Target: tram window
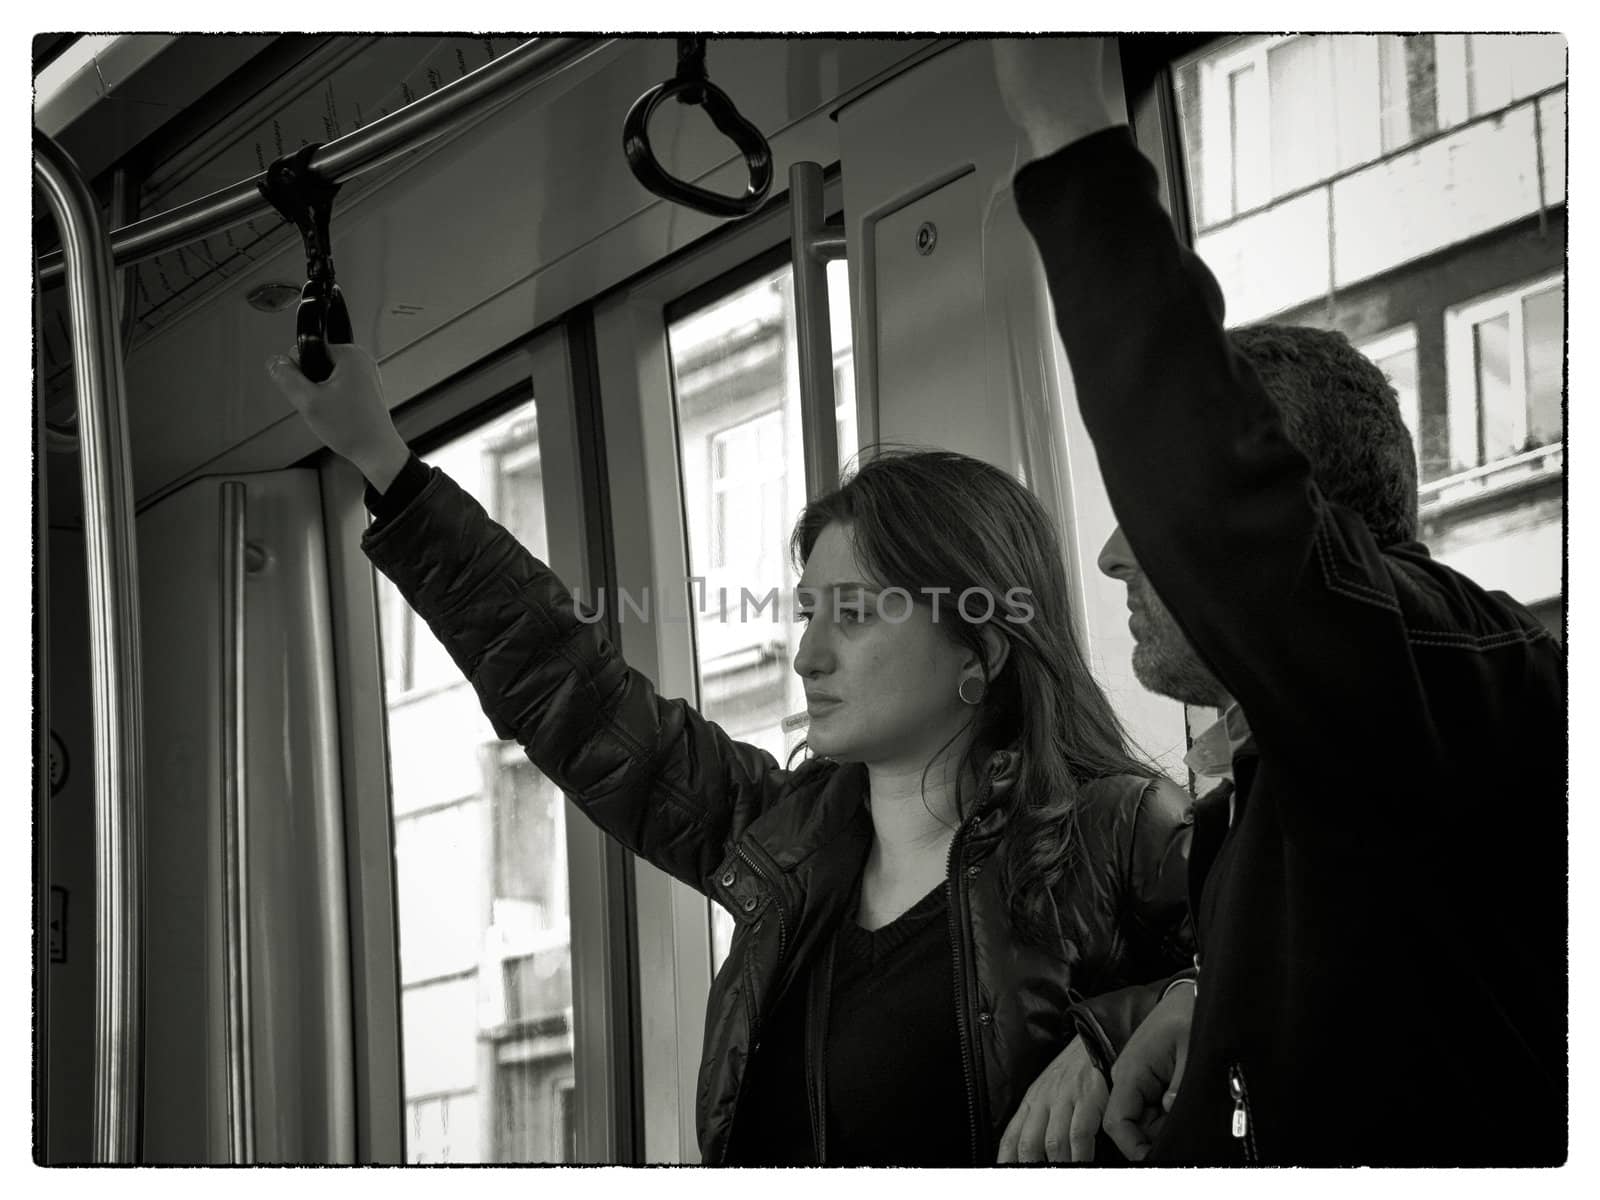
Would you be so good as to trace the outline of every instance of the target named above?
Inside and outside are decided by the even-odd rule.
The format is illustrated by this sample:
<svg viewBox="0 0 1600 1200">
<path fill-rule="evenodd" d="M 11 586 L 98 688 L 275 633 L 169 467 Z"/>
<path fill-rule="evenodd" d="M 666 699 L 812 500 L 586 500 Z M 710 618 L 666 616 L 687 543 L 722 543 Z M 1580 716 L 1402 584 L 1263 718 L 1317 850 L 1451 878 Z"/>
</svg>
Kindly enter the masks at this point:
<svg viewBox="0 0 1600 1200">
<path fill-rule="evenodd" d="M 668 323 L 683 470 L 691 574 L 705 579 L 703 604 L 696 604 L 695 627 L 702 712 L 736 739 L 761 746 L 784 763 L 799 734 L 783 735 L 781 719 L 804 705 L 803 689 L 791 666 L 802 628 L 782 618 L 791 605 L 766 603 L 768 596 L 787 597 L 799 580 L 788 558 L 788 536 L 806 500 L 792 277 L 787 264 Z M 828 269 L 839 457 L 842 470 L 858 447 L 846 263 L 836 260 Z M 714 902 L 710 903 L 713 970 L 726 958 L 733 919 Z"/>
<path fill-rule="evenodd" d="M 1560 34 L 1417 34 L 1413 35 L 1256 35 L 1227 39 L 1173 65 L 1180 129 L 1188 175 L 1194 247 L 1222 283 L 1230 325 L 1267 321 L 1337 329 L 1390 376 L 1418 451 L 1422 535 L 1439 559 L 1531 606 L 1560 604 L 1563 448 L 1566 46 Z"/>
<path fill-rule="evenodd" d="M 572 987 L 564 798 L 513 743 L 496 739 L 468 683 L 433 636 L 380 574 L 378 579 L 391 750 L 400 954 L 407 1153 L 409 1162 L 570 1162 L 574 1156 Z M 546 556 L 545 513 L 534 408 L 531 402 L 428 454 L 536 554 Z"/>
</svg>

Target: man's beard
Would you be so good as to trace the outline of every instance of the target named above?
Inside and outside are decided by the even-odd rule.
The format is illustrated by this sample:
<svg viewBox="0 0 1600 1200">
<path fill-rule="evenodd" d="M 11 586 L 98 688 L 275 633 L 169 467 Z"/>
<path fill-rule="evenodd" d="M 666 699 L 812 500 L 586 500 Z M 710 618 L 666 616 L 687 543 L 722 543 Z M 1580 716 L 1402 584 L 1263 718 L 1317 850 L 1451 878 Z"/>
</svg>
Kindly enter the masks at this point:
<svg viewBox="0 0 1600 1200">
<path fill-rule="evenodd" d="M 1194 651 L 1170 614 L 1146 583 L 1134 596 L 1143 636 L 1136 636 L 1132 659 L 1134 673 L 1140 684 L 1150 691 L 1191 705 L 1219 708 L 1227 703 L 1226 692 Z"/>
</svg>

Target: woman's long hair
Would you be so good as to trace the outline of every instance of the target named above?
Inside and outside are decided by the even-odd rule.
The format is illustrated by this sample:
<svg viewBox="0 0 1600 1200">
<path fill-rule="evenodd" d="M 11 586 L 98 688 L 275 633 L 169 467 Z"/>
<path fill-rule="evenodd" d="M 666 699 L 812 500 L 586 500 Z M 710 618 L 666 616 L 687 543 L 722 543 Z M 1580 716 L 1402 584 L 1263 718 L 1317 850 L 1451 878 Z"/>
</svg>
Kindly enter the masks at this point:
<svg viewBox="0 0 1600 1200">
<path fill-rule="evenodd" d="M 903 587 L 922 602 L 937 588 L 939 626 L 978 654 L 991 678 L 968 727 L 974 733 L 959 770 L 974 779 L 993 750 L 1018 745 L 1021 773 L 1007 801 L 1008 817 L 1000 848 L 1001 882 L 1015 930 L 1042 945 L 1054 945 L 1059 931 L 1050 894 L 1071 866 L 1076 850 L 1076 810 L 1081 785 L 1098 778 L 1126 773 L 1152 778 L 1158 773 L 1136 756 L 1104 693 L 1087 666 L 1072 624 L 1062 549 L 1051 519 L 1036 497 L 1003 470 L 955 452 L 883 447 L 840 488 L 806 506 L 791 537 L 791 552 L 801 570 L 823 528 L 834 521 L 848 526 L 858 562 L 884 587 Z M 982 624 L 969 620 L 957 602 L 967 588 L 981 588 L 996 600 L 995 616 Z M 984 623 L 1010 641 L 1009 654 L 996 676 L 979 633 Z M 1008 591 L 1027 588 L 1031 620 L 1006 620 Z M 976 601 L 967 607 L 982 617 L 986 604 Z"/>
</svg>

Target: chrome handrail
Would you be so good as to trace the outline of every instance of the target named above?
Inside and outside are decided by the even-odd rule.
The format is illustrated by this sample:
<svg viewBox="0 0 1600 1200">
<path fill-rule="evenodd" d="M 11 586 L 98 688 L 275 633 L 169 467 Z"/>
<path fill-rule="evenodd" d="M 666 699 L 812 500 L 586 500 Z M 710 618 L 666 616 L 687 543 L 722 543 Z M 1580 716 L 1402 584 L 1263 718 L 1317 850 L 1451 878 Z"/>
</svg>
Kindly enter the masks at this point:
<svg viewBox="0 0 1600 1200">
<path fill-rule="evenodd" d="M 253 1064 L 249 994 L 249 966 L 245 719 L 245 650 L 246 494 L 243 482 L 229 481 L 221 485 L 221 721 L 223 869 L 224 906 L 223 910 L 225 1026 L 230 1161 L 236 1164 L 254 1163 Z"/>
<path fill-rule="evenodd" d="M 382 165 L 454 130 L 554 75 L 561 68 L 607 46 L 611 39 L 541 38 L 524 43 L 482 67 L 372 123 L 323 145 L 309 160 L 308 169 L 329 182 L 342 182 Z M 224 231 L 257 217 L 278 216 L 257 188 L 257 175 L 116 230 L 111 237 L 112 256 L 118 267 L 141 261 Z M 47 286 L 62 277 L 61 257 L 58 251 L 40 259 L 40 277 Z"/>
<path fill-rule="evenodd" d="M 839 471 L 827 263 L 846 256 L 846 238 L 842 226 L 824 223 L 823 169 L 815 162 L 797 162 L 790 167 L 791 253 L 795 287 L 795 313 L 804 436 L 807 500 L 813 500 L 837 488 Z"/>
<path fill-rule="evenodd" d="M 138 1153 L 143 994 L 142 927 L 142 724 L 134 508 L 122 362 L 114 300 L 114 268 L 99 205 L 74 163 L 54 141 L 35 130 L 33 141 L 34 177 L 50 203 L 62 237 L 78 401 L 87 568 L 94 735 L 96 895 L 94 1161 L 108 1163 L 134 1163 Z"/>
</svg>

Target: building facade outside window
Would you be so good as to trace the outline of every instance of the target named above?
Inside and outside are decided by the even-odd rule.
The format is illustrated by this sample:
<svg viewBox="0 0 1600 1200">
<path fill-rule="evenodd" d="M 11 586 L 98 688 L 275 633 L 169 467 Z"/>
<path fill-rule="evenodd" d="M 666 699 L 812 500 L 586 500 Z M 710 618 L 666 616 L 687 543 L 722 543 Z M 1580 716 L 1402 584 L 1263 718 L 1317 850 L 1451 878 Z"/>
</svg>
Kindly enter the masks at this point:
<svg viewBox="0 0 1600 1200">
<path fill-rule="evenodd" d="M 1564 599 L 1562 576 L 1566 207 L 1566 43 L 1559 34 L 1418 34 L 1414 35 L 1258 35 L 1229 39 L 1174 65 L 1174 75 L 1197 250 L 1221 283 L 1230 326 L 1266 321 L 1339 329 L 1380 366 L 1394 386 L 1419 459 L 1421 534 L 1435 556 L 1489 588 L 1508 591 L 1559 633 Z"/>
<path fill-rule="evenodd" d="M 575 1155 L 572 986 L 564 798 L 513 743 L 496 739 L 469 683 L 392 586 L 379 575 L 379 614 L 389 726 L 399 932 L 407 1161 L 414 1163 L 568 1162 Z M 429 460 L 446 470 L 531 552 L 542 559 L 548 554 L 535 410 L 531 402 L 428 454 Z"/>
</svg>

